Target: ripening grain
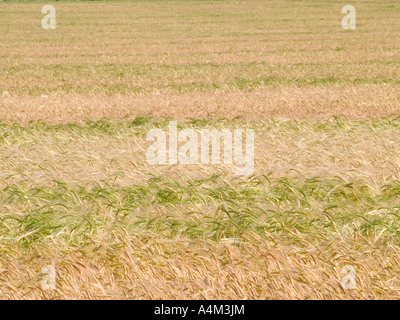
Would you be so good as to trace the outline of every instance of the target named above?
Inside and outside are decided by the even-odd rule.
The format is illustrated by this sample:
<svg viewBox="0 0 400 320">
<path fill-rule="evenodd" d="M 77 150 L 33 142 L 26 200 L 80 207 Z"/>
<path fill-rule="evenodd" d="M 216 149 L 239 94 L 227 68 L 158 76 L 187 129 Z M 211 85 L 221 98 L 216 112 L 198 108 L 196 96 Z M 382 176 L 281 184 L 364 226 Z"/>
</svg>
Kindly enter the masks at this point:
<svg viewBox="0 0 400 320">
<path fill-rule="evenodd" d="M 284 0 L 224 1 L 172 1 L 51 2 L 57 10 L 57 30 L 41 29 L 41 2 L 1 2 L 0 14 L 0 299 L 400 299 L 399 209 L 400 205 L 400 49 L 398 40 L 400 4 L 394 1 L 351 1 L 357 10 L 357 30 L 345 31 L 341 26 L 343 1 Z M 150 165 L 146 159 L 146 134 L 155 127 L 166 131 L 170 119 L 177 119 L 179 128 L 204 129 L 253 129 L 255 133 L 255 169 L 251 176 L 234 177 L 233 165 Z M 344 290 L 341 285 L 343 266 L 352 265 L 356 271 L 356 289 Z M 52 265 L 56 271 L 56 289 L 42 289 L 43 266 Z"/>
</svg>

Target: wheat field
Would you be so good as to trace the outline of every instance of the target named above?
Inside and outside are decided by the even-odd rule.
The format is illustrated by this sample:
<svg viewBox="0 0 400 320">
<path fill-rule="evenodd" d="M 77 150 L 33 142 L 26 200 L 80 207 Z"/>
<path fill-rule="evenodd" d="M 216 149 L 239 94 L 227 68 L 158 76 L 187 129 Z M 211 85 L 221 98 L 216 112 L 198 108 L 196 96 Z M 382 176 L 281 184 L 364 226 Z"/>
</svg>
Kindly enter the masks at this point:
<svg viewBox="0 0 400 320">
<path fill-rule="evenodd" d="M 331 1 L 309 0 L 253 0 L 157 1 L 5 1 L 0 3 L 0 299 L 400 299 L 400 106 L 400 4 L 395 1 L 377 0 Z M 253 129 L 255 134 L 253 173 L 235 177 L 232 164 L 150 164 L 145 156 L 149 143 L 145 137 L 152 128 L 167 130 L 170 120 L 176 120 L 180 129 Z M 357 29 L 342 29 L 342 7 L 351 3 L 357 10 Z M 56 8 L 56 30 L 43 30 L 41 9 L 47 3 Z M 44 266 L 52 266 L 55 271 L 55 288 L 43 288 Z M 344 266 L 355 269 L 355 288 L 343 288 Z"/>
</svg>

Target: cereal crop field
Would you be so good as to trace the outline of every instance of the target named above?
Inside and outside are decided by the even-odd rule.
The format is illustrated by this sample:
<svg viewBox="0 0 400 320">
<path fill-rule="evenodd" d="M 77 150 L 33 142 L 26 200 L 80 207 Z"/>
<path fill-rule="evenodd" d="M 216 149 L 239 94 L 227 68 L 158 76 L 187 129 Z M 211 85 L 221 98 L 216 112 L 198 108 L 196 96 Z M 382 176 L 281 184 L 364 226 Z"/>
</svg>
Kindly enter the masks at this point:
<svg viewBox="0 0 400 320">
<path fill-rule="evenodd" d="M 154 1 L 0 1 L 0 299 L 400 299 L 400 2 L 381 0 L 322 1 L 318 0 L 186 0 Z M 189 138 L 206 131 L 219 132 L 234 132 L 253 132 L 254 138 L 251 170 L 245 174 L 235 175 L 238 164 L 233 161 L 183 163 L 171 161 L 171 129 L 174 123 L 179 138 L 184 131 Z M 150 132 L 168 136 L 167 162 L 149 162 Z M 356 10 L 356 29 L 344 30 L 342 7 L 351 4 Z M 42 8 L 50 3 L 55 9 L 55 29 L 44 29 Z M 218 149 L 224 155 L 230 140 L 224 136 Z M 54 270 L 54 286 L 48 284 L 49 269 Z M 177 149 L 185 142 L 179 139 Z"/>
</svg>

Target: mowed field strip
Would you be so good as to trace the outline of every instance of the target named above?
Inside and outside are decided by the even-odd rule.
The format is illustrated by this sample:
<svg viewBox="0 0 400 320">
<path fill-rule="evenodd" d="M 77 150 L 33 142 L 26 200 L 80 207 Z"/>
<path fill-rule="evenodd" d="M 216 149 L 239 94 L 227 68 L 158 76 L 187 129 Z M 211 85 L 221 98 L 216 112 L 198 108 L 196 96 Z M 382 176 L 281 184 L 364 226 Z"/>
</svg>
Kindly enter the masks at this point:
<svg viewBox="0 0 400 320">
<path fill-rule="evenodd" d="M 56 9 L 57 29 L 43 30 L 41 9 L 47 2 L 0 2 L 0 298 L 8 299 L 400 299 L 400 40 L 400 4 L 394 1 L 351 1 L 357 12 L 357 30 L 343 30 L 341 10 L 349 1 L 202 1 L 50 2 Z M 153 165 L 146 160 L 147 133 L 156 127 L 167 132 L 170 120 L 177 120 L 179 129 L 254 129 L 255 138 L 254 171 L 248 176 L 234 176 L 233 164 Z M 43 266 L 52 265 L 56 271 L 56 289 L 42 289 Z M 348 264 L 356 270 L 356 288 L 344 290 L 342 268 Z"/>
</svg>

